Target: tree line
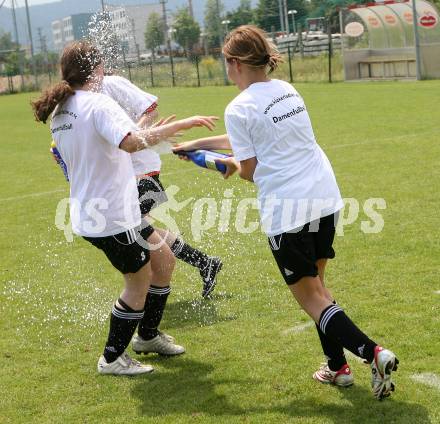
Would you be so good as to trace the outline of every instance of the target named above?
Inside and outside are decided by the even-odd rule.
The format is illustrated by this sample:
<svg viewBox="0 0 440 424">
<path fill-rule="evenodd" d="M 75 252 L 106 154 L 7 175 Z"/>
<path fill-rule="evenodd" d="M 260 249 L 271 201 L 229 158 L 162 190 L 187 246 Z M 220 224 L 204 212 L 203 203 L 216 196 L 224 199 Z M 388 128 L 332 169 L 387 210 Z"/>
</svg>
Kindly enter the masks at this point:
<svg viewBox="0 0 440 424">
<path fill-rule="evenodd" d="M 244 24 L 254 24 L 269 32 L 281 32 L 279 0 L 259 0 L 256 6 L 252 7 L 251 0 L 240 0 L 240 4 L 236 9 L 226 12 L 222 0 L 207 0 L 205 3 L 203 33 L 198 23 L 192 18 L 187 7 L 179 8 L 174 15 L 171 35 L 174 41 L 184 48 L 186 54 L 191 53 L 195 46 L 200 45 L 200 40 L 210 49 L 218 49 L 227 31 Z M 287 10 L 296 10 L 294 17 L 296 23 L 305 29 L 306 18 L 324 17 L 333 32 L 339 32 L 339 21 L 338 12 L 339 8 L 354 4 L 362 4 L 367 0 L 287 0 Z M 146 46 L 153 52 L 166 42 L 163 18 L 159 14 L 154 13 L 149 16 L 145 33 Z M 429 0 L 435 4 L 440 8 L 440 0 Z M 292 19 L 289 15 L 289 26 Z M 227 22 L 227 26 L 221 22 Z"/>
</svg>

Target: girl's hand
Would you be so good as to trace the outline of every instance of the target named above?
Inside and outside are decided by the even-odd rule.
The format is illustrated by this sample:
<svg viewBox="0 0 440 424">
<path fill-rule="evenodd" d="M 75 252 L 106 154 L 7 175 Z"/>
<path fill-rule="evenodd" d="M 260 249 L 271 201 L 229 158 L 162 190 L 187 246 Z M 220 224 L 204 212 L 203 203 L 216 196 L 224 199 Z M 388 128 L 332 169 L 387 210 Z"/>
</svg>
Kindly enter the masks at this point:
<svg viewBox="0 0 440 424">
<path fill-rule="evenodd" d="M 180 129 L 190 129 L 194 127 L 205 127 L 212 131 L 214 130 L 215 126 L 215 121 L 219 120 L 219 118 L 215 116 L 194 116 L 189 118 L 188 118 L 177 121 L 179 123 Z"/>
<path fill-rule="evenodd" d="M 223 164 L 226 166 L 226 173 L 222 174 L 225 180 L 226 179 L 227 179 L 236 172 L 240 170 L 240 165 L 233 156 L 228 158 L 223 158 L 215 159 L 215 162 Z"/>
<path fill-rule="evenodd" d="M 197 150 L 197 149 L 194 145 L 194 141 L 187 141 L 189 142 L 184 142 L 176 144 L 172 147 L 173 152 L 184 151 L 190 151 Z"/>
<path fill-rule="evenodd" d="M 151 128 L 155 128 L 160 126 L 165 125 L 169 123 L 175 119 L 176 117 L 176 115 L 172 115 L 165 118 L 161 118 L 157 121 L 151 125 Z"/>
</svg>

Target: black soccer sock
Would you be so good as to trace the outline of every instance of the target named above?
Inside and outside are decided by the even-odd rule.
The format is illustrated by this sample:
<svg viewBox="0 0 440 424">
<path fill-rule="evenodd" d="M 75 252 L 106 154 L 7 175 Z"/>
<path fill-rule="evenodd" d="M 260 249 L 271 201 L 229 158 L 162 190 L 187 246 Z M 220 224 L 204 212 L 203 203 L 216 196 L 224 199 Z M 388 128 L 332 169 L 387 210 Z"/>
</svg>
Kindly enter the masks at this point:
<svg viewBox="0 0 440 424">
<path fill-rule="evenodd" d="M 370 362 L 374 359 L 374 349 L 377 344 L 368 338 L 350 319 L 339 306 L 333 304 L 324 309 L 319 320 L 319 326 L 321 330 L 327 337 L 332 338 L 354 354 Z"/>
<path fill-rule="evenodd" d="M 129 344 L 131 339 L 140 320 L 144 316 L 144 311 L 135 311 L 129 307 L 120 299 L 118 299 L 118 303 L 123 307 L 121 308 L 115 304 L 112 309 L 110 320 L 110 325 L 109 334 L 103 354 L 107 363 L 115 361 L 125 350 Z"/>
<path fill-rule="evenodd" d="M 321 330 L 318 324 L 316 324 L 316 327 L 321 344 L 324 354 L 327 359 L 327 364 L 331 371 L 337 371 L 341 369 L 347 362 L 343 349 L 342 345 L 337 341 L 333 339 L 326 336 Z"/>
<path fill-rule="evenodd" d="M 184 242 L 181 238 L 177 238 L 173 244 L 170 248 L 176 258 L 180 259 L 189 264 L 202 270 L 207 267 L 209 262 L 209 258 L 206 254 Z"/>
<path fill-rule="evenodd" d="M 150 286 L 146 299 L 143 317 L 139 324 L 138 332 L 139 336 L 145 340 L 150 340 L 158 335 L 158 327 L 161 321 L 166 304 L 168 296 L 171 290 L 170 286 L 162 287 L 151 285 Z"/>
<path fill-rule="evenodd" d="M 347 362 L 342 345 L 338 342 L 326 336 L 321 330 L 318 324 L 315 324 L 324 354 L 327 359 L 327 364 L 331 371 L 337 371 L 341 369 Z M 333 304 L 336 304 L 336 301 L 333 301 Z"/>
</svg>

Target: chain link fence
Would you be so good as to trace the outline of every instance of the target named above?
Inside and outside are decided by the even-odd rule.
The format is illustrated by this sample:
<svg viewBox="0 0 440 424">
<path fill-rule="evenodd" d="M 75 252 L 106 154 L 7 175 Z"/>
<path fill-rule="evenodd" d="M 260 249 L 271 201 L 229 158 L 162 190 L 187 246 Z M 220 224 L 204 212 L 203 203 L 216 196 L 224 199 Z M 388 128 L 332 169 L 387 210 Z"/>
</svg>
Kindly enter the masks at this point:
<svg viewBox="0 0 440 424">
<path fill-rule="evenodd" d="M 195 55 L 189 58 L 161 56 L 144 61 L 135 58 L 127 59 L 120 64 L 118 73 L 124 76 L 134 83 L 144 88 L 167 87 L 188 87 L 221 86 L 227 83 L 221 56 L 218 54 L 209 56 Z M 292 82 L 330 82 L 343 80 L 343 67 L 339 40 L 325 39 L 302 41 L 294 38 L 281 40 L 277 45 L 283 56 L 284 61 L 274 73 L 273 77 Z M 23 75 L 0 75 L 0 94 L 5 94 L 26 91 L 35 91 L 40 90 L 56 82 L 59 78 L 59 72 L 53 69 L 49 72 L 42 66 L 35 75 L 30 70 Z"/>
</svg>

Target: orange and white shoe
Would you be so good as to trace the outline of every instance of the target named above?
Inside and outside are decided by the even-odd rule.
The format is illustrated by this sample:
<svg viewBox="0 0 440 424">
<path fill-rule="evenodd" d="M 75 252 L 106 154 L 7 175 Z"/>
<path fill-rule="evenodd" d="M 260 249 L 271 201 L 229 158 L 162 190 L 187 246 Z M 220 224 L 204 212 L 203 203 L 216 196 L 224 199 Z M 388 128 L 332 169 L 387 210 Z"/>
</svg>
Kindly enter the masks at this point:
<svg viewBox="0 0 440 424">
<path fill-rule="evenodd" d="M 399 362 L 394 353 L 389 350 L 385 349 L 380 346 L 375 346 L 374 358 L 371 363 L 372 379 L 372 384 L 371 382 L 374 397 L 380 400 L 389 396 L 394 389 L 394 384 L 391 379 L 391 372 L 397 370 L 397 366 Z"/>
<path fill-rule="evenodd" d="M 343 365 L 340 370 L 336 371 L 331 371 L 326 362 L 312 375 L 314 379 L 324 384 L 331 384 L 342 387 L 347 387 L 353 385 L 354 381 L 353 375 L 348 364 Z"/>
</svg>

